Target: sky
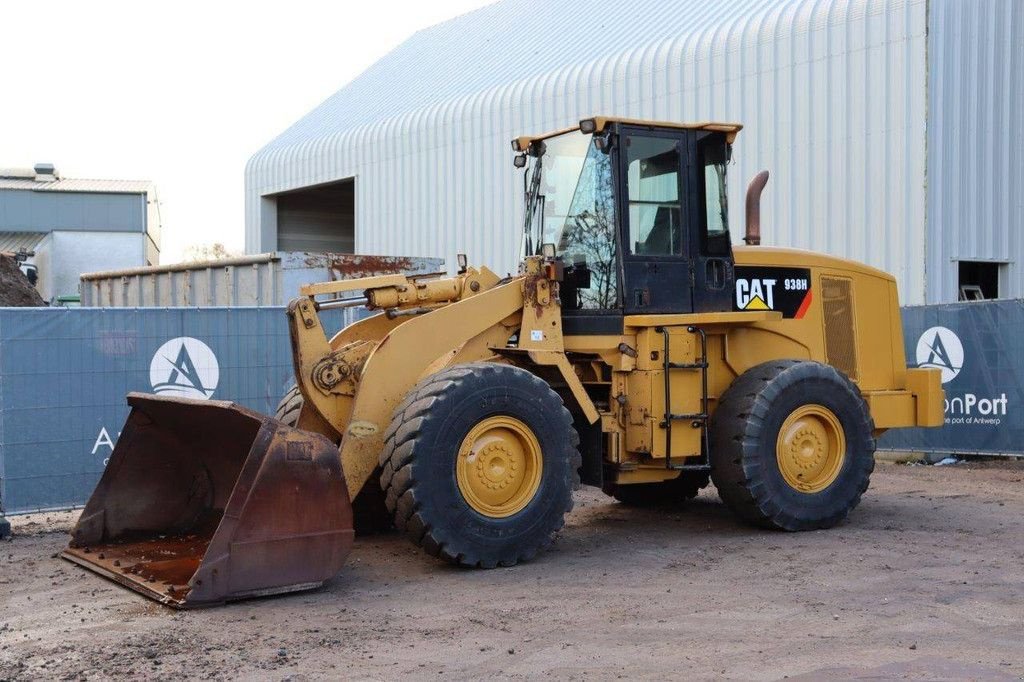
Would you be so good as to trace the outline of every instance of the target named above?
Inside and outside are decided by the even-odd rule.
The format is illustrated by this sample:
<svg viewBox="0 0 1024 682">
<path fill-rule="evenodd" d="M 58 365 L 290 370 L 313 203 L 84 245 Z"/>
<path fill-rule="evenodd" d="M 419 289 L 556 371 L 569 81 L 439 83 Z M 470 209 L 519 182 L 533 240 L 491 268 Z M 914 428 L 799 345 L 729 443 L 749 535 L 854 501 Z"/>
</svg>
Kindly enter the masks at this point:
<svg viewBox="0 0 1024 682">
<path fill-rule="evenodd" d="M 178 262 L 188 247 L 222 243 L 231 251 L 242 252 L 244 243 L 244 165 L 253 153 L 416 31 L 489 4 L 488 0 L 432 0 L 428 2 L 366 2 L 311 0 L 225 2 L 205 1 L 32 0 L 2 3 L 0 19 L 0 167 L 30 167 L 39 162 L 50 162 L 66 177 L 152 180 L 157 185 L 163 229 L 161 263 Z"/>
</svg>

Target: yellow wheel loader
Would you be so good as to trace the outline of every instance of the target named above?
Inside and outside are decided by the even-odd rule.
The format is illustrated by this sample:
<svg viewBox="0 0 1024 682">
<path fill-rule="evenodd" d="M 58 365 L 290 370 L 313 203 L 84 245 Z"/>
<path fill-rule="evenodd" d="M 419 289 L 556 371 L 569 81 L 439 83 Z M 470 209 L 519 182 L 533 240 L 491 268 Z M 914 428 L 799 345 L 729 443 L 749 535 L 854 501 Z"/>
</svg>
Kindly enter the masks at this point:
<svg viewBox="0 0 1024 682">
<path fill-rule="evenodd" d="M 383 516 L 429 554 L 459 565 L 490 568 L 530 559 L 549 544 L 572 505 L 572 492 L 580 483 L 597 486 L 625 504 L 674 503 L 690 498 L 711 481 L 736 515 L 762 527 L 792 531 L 827 528 L 846 518 L 868 486 L 877 436 L 889 428 L 940 425 L 944 414 L 938 371 L 906 368 L 896 283 L 888 274 L 857 263 L 814 253 L 760 246 L 759 199 L 768 174 L 756 176 L 748 191 L 746 246 L 732 246 L 725 176 L 739 124 L 681 124 L 591 117 L 568 130 L 513 140 L 516 167 L 524 168 L 525 210 L 522 262 L 517 275 L 504 277 L 461 261 L 455 277 L 391 275 L 308 285 L 287 309 L 297 385 L 274 420 L 229 403 L 130 395 L 131 414 L 102 479 L 82 515 L 64 556 L 169 605 L 190 606 L 317 586 L 338 572 L 353 542 L 353 505 L 370 520 Z M 318 311 L 361 304 L 377 313 L 329 336 Z"/>
</svg>

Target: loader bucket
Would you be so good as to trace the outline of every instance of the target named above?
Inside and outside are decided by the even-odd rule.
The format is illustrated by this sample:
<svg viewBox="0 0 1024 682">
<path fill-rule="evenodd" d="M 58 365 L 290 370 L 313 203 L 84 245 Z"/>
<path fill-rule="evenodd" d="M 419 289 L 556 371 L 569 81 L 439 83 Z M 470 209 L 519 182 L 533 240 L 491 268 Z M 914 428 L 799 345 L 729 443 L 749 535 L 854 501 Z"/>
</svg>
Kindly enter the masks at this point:
<svg viewBox="0 0 1024 682">
<path fill-rule="evenodd" d="M 346 559 L 353 542 L 352 512 L 336 445 L 321 435 L 297 429 L 229 402 L 171 398 L 132 393 L 127 396 L 131 412 L 100 481 L 82 513 L 63 557 L 165 604 L 181 608 L 217 604 L 228 600 L 313 588 L 334 576 Z"/>
</svg>

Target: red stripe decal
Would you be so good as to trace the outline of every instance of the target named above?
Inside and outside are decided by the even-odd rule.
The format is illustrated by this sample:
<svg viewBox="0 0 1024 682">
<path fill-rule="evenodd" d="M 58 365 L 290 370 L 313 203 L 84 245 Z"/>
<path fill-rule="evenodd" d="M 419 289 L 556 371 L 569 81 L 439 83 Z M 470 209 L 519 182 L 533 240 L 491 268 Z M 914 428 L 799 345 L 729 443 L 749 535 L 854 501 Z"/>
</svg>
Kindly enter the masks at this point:
<svg viewBox="0 0 1024 682">
<path fill-rule="evenodd" d="M 812 299 L 812 290 L 808 289 L 808 290 L 800 306 L 795 315 L 795 319 L 802 319 L 810 306 Z"/>
</svg>

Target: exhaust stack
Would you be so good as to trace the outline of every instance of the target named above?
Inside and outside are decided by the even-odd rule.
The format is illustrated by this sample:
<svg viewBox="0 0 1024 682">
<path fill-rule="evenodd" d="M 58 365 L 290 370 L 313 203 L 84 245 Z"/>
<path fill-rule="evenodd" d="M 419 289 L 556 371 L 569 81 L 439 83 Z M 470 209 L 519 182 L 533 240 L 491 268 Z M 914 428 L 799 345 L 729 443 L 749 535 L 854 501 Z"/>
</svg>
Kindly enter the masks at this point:
<svg viewBox="0 0 1024 682">
<path fill-rule="evenodd" d="M 744 240 L 747 245 L 760 245 L 761 241 L 760 216 L 760 201 L 762 192 L 769 178 L 769 173 L 766 169 L 754 176 L 749 185 L 746 195 L 746 232 Z"/>
</svg>

